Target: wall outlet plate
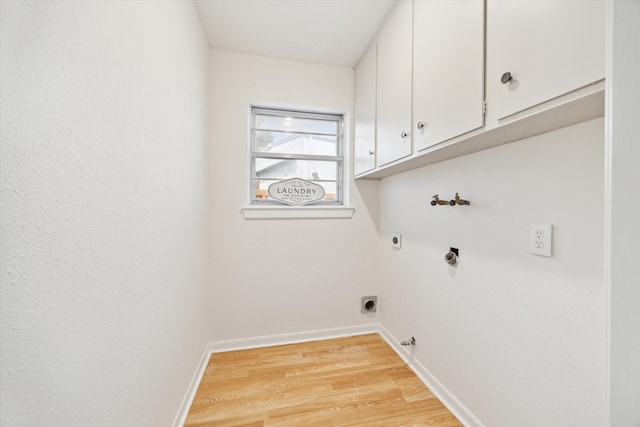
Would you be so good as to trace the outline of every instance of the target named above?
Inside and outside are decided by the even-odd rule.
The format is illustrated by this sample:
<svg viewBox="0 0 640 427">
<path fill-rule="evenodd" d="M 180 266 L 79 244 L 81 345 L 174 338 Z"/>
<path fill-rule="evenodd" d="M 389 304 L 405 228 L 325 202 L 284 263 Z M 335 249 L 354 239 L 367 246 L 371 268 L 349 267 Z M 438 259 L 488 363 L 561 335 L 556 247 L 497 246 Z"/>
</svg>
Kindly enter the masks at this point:
<svg viewBox="0 0 640 427">
<path fill-rule="evenodd" d="M 392 233 L 392 240 L 391 238 L 393 248 L 401 248 L 401 234 L 399 233 Z"/>
<path fill-rule="evenodd" d="M 530 224 L 529 237 L 529 252 L 536 255 L 551 257 L 552 255 L 552 224 Z"/>
</svg>

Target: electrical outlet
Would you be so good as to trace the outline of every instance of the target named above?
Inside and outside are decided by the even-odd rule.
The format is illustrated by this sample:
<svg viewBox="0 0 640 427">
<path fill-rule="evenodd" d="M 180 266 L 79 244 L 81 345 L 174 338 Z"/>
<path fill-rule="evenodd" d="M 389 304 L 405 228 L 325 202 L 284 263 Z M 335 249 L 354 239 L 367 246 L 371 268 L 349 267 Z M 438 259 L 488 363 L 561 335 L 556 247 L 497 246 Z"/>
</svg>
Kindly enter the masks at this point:
<svg viewBox="0 0 640 427">
<path fill-rule="evenodd" d="M 551 257 L 552 255 L 552 224 L 530 224 L 529 239 L 529 252 L 536 255 Z"/>
<path fill-rule="evenodd" d="M 401 248 L 401 234 L 399 233 L 392 233 L 392 247 L 395 248 Z"/>
</svg>

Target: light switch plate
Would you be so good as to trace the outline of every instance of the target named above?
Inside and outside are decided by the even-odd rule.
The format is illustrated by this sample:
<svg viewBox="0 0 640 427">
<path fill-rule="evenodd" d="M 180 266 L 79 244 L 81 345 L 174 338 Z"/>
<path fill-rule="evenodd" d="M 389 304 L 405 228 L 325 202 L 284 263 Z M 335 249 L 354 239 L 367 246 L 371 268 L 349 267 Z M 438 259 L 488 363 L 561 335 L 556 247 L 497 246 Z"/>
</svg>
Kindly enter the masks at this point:
<svg viewBox="0 0 640 427">
<path fill-rule="evenodd" d="M 529 252 L 536 255 L 551 257 L 552 255 L 552 224 L 530 224 L 529 239 Z"/>
</svg>

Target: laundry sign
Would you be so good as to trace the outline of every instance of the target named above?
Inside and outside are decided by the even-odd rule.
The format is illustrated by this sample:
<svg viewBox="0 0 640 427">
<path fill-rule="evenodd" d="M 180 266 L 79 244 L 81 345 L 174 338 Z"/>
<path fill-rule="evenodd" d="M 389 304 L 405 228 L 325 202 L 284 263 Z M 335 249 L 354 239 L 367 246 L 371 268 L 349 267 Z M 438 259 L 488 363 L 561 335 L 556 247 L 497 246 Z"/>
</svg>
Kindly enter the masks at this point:
<svg viewBox="0 0 640 427">
<path fill-rule="evenodd" d="M 299 178 L 293 178 L 274 183 L 269 186 L 268 191 L 269 196 L 274 199 L 290 205 L 304 205 L 323 199 L 325 195 L 324 188 L 321 186 L 312 182 Z"/>
</svg>

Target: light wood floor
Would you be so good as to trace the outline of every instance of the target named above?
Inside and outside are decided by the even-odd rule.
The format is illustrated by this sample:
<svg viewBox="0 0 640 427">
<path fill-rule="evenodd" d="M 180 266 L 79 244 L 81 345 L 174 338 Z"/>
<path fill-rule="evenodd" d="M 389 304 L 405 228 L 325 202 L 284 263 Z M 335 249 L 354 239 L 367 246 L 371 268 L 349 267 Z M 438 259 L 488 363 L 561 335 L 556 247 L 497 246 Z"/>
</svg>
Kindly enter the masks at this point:
<svg viewBox="0 0 640 427">
<path fill-rule="evenodd" d="M 459 422 L 424 385 L 378 334 L 360 336 L 265 348 L 212 354 L 184 426 L 254 427 L 265 426 L 293 426 L 297 427 L 318 426 L 462 426 Z"/>
</svg>

